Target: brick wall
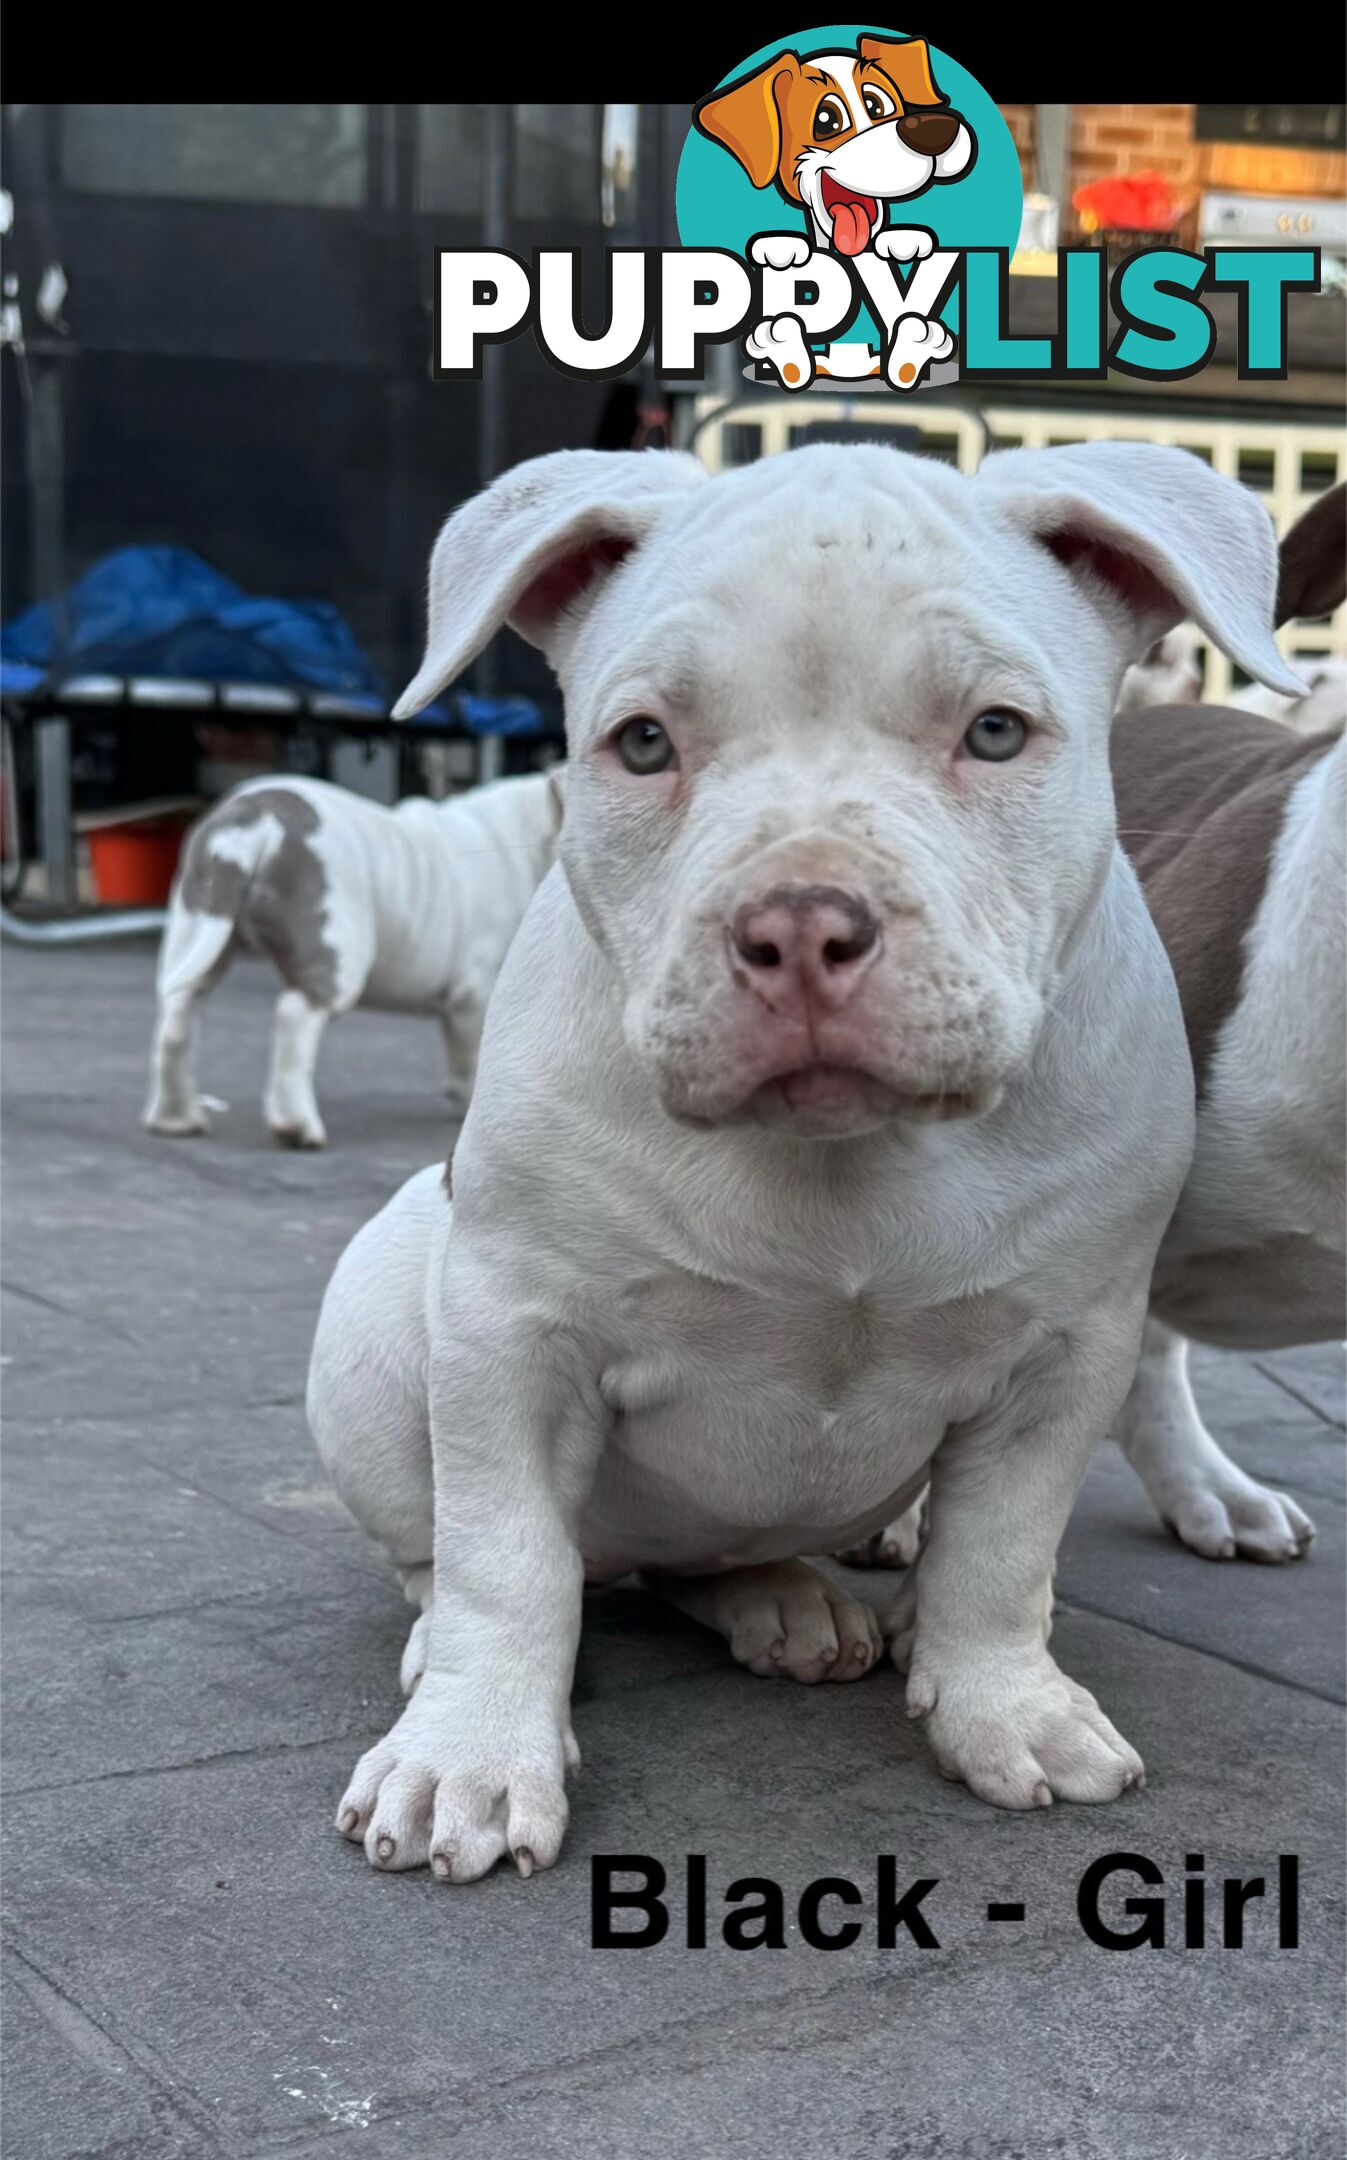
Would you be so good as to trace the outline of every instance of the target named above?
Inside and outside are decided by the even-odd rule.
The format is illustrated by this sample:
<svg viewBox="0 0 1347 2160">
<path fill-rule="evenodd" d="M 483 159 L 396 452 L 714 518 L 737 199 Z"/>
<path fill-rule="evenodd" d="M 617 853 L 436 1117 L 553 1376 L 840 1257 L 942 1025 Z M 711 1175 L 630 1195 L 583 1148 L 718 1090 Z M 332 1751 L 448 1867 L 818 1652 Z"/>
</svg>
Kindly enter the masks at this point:
<svg viewBox="0 0 1347 2160">
<path fill-rule="evenodd" d="M 1339 152 L 1238 144 L 1204 144 L 1199 146 L 1203 184 L 1207 187 L 1262 194 L 1341 198 L 1347 191 L 1347 155 Z"/>
<path fill-rule="evenodd" d="M 1034 186 L 1034 106 L 1026 105 L 1002 105 L 1000 110 L 1014 140 L 1019 154 L 1024 189 L 1027 194 Z"/>
<path fill-rule="evenodd" d="M 1258 194 L 1340 197 L 1347 191 L 1347 158 L 1342 153 L 1236 144 L 1198 144 L 1193 137 L 1193 105 L 1076 105 L 1070 107 L 1069 158 L 1070 191 L 1106 175 L 1156 170 L 1163 174 L 1177 194 L 1192 201 L 1178 232 L 1186 241 L 1195 238 L 1197 199 L 1206 188 Z M 1000 108 L 1018 149 L 1026 192 L 1034 186 L 1034 108 L 1030 105 L 1008 105 Z M 1078 217 L 1068 210 L 1063 222 L 1063 240 L 1078 234 Z"/>
</svg>

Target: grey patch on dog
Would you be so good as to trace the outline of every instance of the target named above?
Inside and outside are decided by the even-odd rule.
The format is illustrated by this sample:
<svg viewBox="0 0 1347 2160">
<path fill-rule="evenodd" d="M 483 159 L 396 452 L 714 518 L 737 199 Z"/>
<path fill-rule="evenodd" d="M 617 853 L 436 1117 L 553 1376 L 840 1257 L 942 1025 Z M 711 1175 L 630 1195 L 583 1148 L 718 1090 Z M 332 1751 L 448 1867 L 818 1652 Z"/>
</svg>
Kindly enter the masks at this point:
<svg viewBox="0 0 1347 2160">
<path fill-rule="evenodd" d="M 323 936 L 323 913 L 327 895 L 325 867 L 310 841 L 320 822 L 318 812 L 302 797 L 279 785 L 232 796 L 209 813 L 193 831 L 186 850 L 179 889 L 183 904 L 197 911 L 233 919 L 240 942 L 269 956 L 287 983 L 321 1008 L 331 1007 L 337 991 L 337 957 Z M 254 824 L 266 814 L 275 818 L 284 836 L 268 860 L 254 872 L 211 849 L 216 833 Z"/>
</svg>

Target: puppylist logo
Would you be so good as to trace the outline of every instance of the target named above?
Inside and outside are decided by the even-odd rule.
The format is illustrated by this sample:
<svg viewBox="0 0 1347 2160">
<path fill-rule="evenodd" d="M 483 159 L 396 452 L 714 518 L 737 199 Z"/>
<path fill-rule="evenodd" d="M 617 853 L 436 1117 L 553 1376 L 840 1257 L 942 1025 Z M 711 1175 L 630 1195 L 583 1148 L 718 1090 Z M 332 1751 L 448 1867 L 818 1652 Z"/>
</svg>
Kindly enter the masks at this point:
<svg viewBox="0 0 1347 2160">
<path fill-rule="evenodd" d="M 539 249 L 529 261 L 506 250 L 442 249 L 437 260 L 436 372 L 443 377 L 479 377 L 483 347 L 532 330 L 546 358 L 563 373 L 600 377 L 624 374 L 649 352 L 661 378 L 700 380 L 708 345 L 741 340 L 747 375 L 795 395 L 817 384 L 909 392 L 951 380 L 1097 380 L 1114 371 L 1157 382 L 1195 375 L 1213 358 L 1217 330 L 1202 295 L 1230 291 L 1237 297 L 1236 369 L 1243 379 L 1285 378 L 1288 293 L 1320 290 L 1319 250 L 1311 247 L 1139 247 L 1111 263 L 1104 246 L 1059 247 L 1053 335 L 1011 333 L 1009 268 L 1023 215 L 1020 167 L 1012 137 L 992 97 L 963 66 L 924 38 L 862 25 L 834 25 L 765 44 L 697 102 L 676 178 L 677 248 L 605 249 L 606 317 L 600 326 L 581 319 L 579 256 L 573 251 Z"/>
</svg>

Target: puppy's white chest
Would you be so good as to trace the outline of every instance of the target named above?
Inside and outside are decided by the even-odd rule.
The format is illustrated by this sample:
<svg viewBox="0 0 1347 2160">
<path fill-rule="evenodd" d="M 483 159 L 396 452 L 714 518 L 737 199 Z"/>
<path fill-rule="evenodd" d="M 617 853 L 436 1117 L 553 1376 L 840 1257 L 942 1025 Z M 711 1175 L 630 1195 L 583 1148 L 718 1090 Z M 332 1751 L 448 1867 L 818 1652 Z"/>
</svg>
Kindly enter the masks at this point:
<svg viewBox="0 0 1347 2160">
<path fill-rule="evenodd" d="M 739 1287 L 671 1273 L 637 1287 L 632 1298 L 641 1318 L 604 1372 L 601 1388 L 613 1420 L 586 1533 L 586 1552 L 611 1545 L 642 1564 L 693 1567 L 731 1553 L 743 1558 L 825 1548 L 860 1519 L 878 1515 L 917 1480 L 950 1423 L 973 1414 L 994 1396 L 1026 1336 L 1028 1323 L 1007 1298 L 981 1296 L 918 1312 L 882 1289 L 811 1298 L 754 1294 Z"/>
</svg>

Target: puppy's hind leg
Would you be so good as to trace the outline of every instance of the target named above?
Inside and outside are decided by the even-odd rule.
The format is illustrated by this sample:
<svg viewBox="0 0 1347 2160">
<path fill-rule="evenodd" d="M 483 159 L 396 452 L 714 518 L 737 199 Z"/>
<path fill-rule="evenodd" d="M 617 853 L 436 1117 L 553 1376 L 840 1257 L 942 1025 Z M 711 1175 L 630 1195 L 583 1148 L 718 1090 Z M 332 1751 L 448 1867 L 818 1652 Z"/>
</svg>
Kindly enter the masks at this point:
<svg viewBox="0 0 1347 2160">
<path fill-rule="evenodd" d="M 178 1138 L 207 1132 L 209 1118 L 197 1092 L 191 1063 L 197 989 L 189 986 L 160 997 L 152 1051 L 151 1090 L 141 1121 L 147 1131 Z"/>
<path fill-rule="evenodd" d="M 792 1678 L 805 1684 L 858 1679 L 877 1662 L 884 1643 L 875 1612 L 802 1560 L 793 1560 L 733 1568 L 719 1574 L 689 1578 L 651 1572 L 641 1577 L 647 1588 L 724 1636 L 735 1659 L 757 1675 Z"/>
<path fill-rule="evenodd" d="M 174 1137 L 203 1133 L 209 1128 L 205 1107 L 198 1096 L 191 1064 L 196 1002 L 219 981 L 229 965 L 235 932 L 235 919 L 223 904 L 208 910 L 185 903 L 181 881 L 173 892 L 157 966 L 157 1015 L 151 1062 L 151 1088 L 141 1122 L 147 1130 Z M 190 838 L 184 858 L 184 876 L 190 875 L 205 851 L 202 827 Z"/>
<path fill-rule="evenodd" d="M 310 1364 L 306 1401 L 308 1420 L 320 1457 L 336 1492 L 366 1533 L 381 1545 L 398 1573 L 408 1602 L 420 1608 L 402 1659 L 402 1688 L 410 1695 L 425 1669 L 433 1591 L 433 1476 L 427 1396 L 424 1288 L 431 1237 L 450 1209 L 437 1167 L 409 1181 L 381 1213 L 359 1232 L 339 1261 L 324 1299 Z"/>
<path fill-rule="evenodd" d="M 1289 1497 L 1250 1478 L 1227 1457 L 1204 1426 L 1188 1379 L 1188 1341 L 1152 1317 L 1147 1320 L 1137 1374 L 1114 1432 L 1163 1521 L 1190 1549 L 1212 1560 L 1238 1556 L 1277 1564 L 1303 1557 L 1315 1532 L 1312 1521 Z"/>
<path fill-rule="evenodd" d="M 839 1551 L 834 1557 L 845 1564 L 865 1568 L 909 1568 L 919 1556 L 926 1533 L 928 1494 L 924 1491 L 907 1509 L 862 1544 Z"/>
<path fill-rule="evenodd" d="M 400 1662 L 400 1684 L 403 1694 L 410 1697 L 415 1691 L 427 1667 L 434 1596 L 434 1576 L 433 1563 L 400 1569 L 404 1593 L 409 1603 L 419 1606 L 419 1614 L 410 1631 Z"/>
<path fill-rule="evenodd" d="M 269 1130 L 281 1144 L 317 1150 L 326 1144 L 326 1133 L 317 1103 L 314 1080 L 318 1050 L 332 1011 L 312 1001 L 302 990 L 291 988 L 283 992 L 277 1001 L 270 1068 L 264 1101 L 264 1114 Z"/>
</svg>

